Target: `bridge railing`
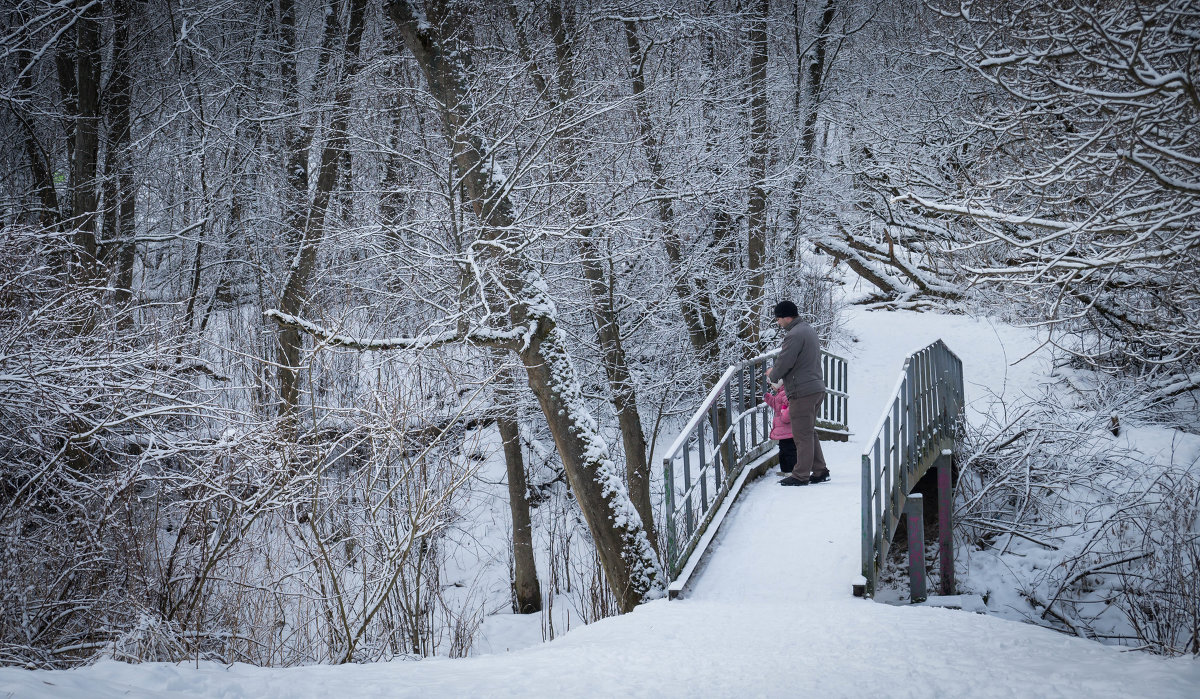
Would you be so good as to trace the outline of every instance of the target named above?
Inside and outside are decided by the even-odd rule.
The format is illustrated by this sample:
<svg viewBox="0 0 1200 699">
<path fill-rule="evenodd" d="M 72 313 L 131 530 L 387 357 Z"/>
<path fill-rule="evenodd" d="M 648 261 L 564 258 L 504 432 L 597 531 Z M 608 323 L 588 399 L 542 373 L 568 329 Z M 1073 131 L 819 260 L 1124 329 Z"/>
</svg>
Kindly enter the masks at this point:
<svg viewBox="0 0 1200 699">
<path fill-rule="evenodd" d="M 931 467 L 953 450 L 961 427 L 964 404 L 963 363 L 942 341 L 938 341 L 908 356 L 891 401 L 862 455 L 862 566 L 866 596 L 873 596 L 877 588 L 879 572 L 887 556 L 906 501 L 912 488 Z M 939 500 L 945 500 L 940 509 L 947 510 L 940 529 L 943 536 L 943 584 L 947 583 L 945 561 L 953 553 L 949 541 L 949 463 L 944 461 L 945 483 L 939 478 Z M 950 558 L 949 574 L 954 573 Z"/>
<path fill-rule="evenodd" d="M 730 494 L 746 467 L 768 455 L 775 446 L 769 436 L 771 421 L 770 409 L 760 401 L 768 386 L 764 371 L 777 354 L 778 350 L 731 365 L 712 389 L 667 451 L 663 461 L 664 485 L 662 530 L 666 532 L 665 561 L 672 582 L 678 578 L 691 557 L 703 553 L 703 546 L 697 548 L 710 524 Z M 817 417 L 818 434 L 823 439 L 847 441 L 847 365 L 843 358 L 823 351 L 822 364 L 827 392 Z"/>
</svg>

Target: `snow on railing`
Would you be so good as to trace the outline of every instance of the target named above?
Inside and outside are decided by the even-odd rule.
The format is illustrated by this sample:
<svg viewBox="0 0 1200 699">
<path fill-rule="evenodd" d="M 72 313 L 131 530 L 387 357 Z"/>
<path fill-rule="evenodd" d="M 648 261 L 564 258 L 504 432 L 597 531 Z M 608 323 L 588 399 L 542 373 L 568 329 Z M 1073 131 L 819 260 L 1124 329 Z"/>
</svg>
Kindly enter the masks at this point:
<svg viewBox="0 0 1200 699">
<path fill-rule="evenodd" d="M 934 465 L 938 465 L 938 499 L 943 593 L 948 594 L 953 585 L 953 547 L 950 537 L 951 459 L 961 427 L 964 402 L 962 361 L 939 340 L 907 357 L 889 404 L 862 455 L 862 574 L 865 579 L 863 595 L 873 596 L 877 588 L 879 574 L 913 485 Z M 924 565 L 922 560 L 913 575 L 923 577 Z"/>
<path fill-rule="evenodd" d="M 765 372 L 770 361 L 778 354 L 777 350 L 729 366 L 667 451 L 663 460 L 664 480 L 663 498 L 660 503 L 666 540 L 664 556 L 674 596 L 698 561 L 728 505 L 737 494 L 751 469 L 773 454 L 775 446 L 769 438 L 771 412 L 760 400 L 767 387 Z M 817 415 L 817 429 L 822 439 L 848 440 L 847 383 L 847 365 L 845 359 L 823 351 L 821 364 L 827 393 Z"/>
</svg>

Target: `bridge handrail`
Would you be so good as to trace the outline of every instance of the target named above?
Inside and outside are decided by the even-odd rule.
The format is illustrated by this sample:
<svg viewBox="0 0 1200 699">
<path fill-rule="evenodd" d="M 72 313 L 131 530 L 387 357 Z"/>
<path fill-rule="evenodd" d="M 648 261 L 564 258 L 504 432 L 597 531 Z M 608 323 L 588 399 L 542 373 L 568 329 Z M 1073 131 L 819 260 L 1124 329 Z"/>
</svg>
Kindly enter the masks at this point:
<svg viewBox="0 0 1200 699">
<path fill-rule="evenodd" d="M 667 459 L 678 453 L 684 443 L 695 430 L 699 423 L 706 415 L 729 382 L 734 373 L 747 364 L 759 363 L 778 355 L 781 350 L 777 349 L 729 366 L 708 394 L 700 406 L 677 436 L 667 451 Z"/>
<path fill-rule="evenodd" d="M 751 408 L 743 411 L 736 416 L 717 442 L 715 451 L 719 452 L 719 448 L 728 443 L 729 438 L 733 435 L 735 428 L 742 427 L 745 419 L 753 413 L 765 413 L 767 406 L 761 403 Z M 697 473 L 698 478 L 684 491 L 683 496 L 686 497 L 694 492 L 694 491 L 701 483 L 702 477 L 702 473 Z M 704 472 L 712 468 L 714 463 L 710 462 L 704 466 Z"/>
<path fill-rule="evenodd" d="M 891 399 L 862 455 L 862 568 L 867 596 L 872 596 L 877 588 L 879 572 L 887 555 L 905 500 L 912 487 L 947 449 L 954 449 L 961 426 L 965 400 L 961 359 L 940 339 L 906 358 Z"/>
<path fill-rule="evenodd" d="M 667 544 L 663 553 L 672 581 L 678 576 L 743 469 L 768 453 L 770 421 L 760 395 L 767 389 L 765 366 L 780 351 L 775 350 L 729 366 L 663 456 L 664 493 L 662 517 Z M 818 416 L 818 426 L 825 434 L 844 439 L 848 437 L 847 416 L 847 367 L 845 358 L 822 351 L 822 365 L 827 391 Z M 698 462 L 696 472 L 692 472 L 692 458 Z M 682 473 L 676 470 L 677 461 L 682 461 Z"/>
</svg>

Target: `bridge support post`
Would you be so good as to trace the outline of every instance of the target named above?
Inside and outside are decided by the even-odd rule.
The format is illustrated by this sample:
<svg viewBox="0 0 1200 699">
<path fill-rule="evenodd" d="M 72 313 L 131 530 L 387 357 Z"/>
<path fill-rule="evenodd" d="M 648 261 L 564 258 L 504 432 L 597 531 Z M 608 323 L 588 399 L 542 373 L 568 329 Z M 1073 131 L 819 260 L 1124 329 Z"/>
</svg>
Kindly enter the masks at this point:
<svg viewBox="0 0 1200 699">
<path fill-rule="evenodd" d="M 924 601 L 927 597 L 925 564 L 924 560 L 923 497 L 919 494 L 909 494 L 903 509 L 906 517 L 910 583 L 910 601 L 914 603 Z"/>
<path fill-rule="evenodd" d="M 941 580 L 940 591 L 942 595 L 953 595 L 955 588 L 954 553 L 952 510 L 953 495 L 952 486 L 952 449 L 943 449 L 937 463 L 939 552 Z"/>
<path fill-rule="evenodd" d="M 864 578 L 863 594 L 855 596 L 872 597 L 875 591 L 875 576 L 876 570 L 874 540 L 874 519 L 872 509 L 873 482 L 872 477 L 873 473 L 871 459 L 868 455 L 864 454 L 861 461 L 861 499 L 862 503 L 861 512 L 861 539 L 862 574 Z"/>
</svg>

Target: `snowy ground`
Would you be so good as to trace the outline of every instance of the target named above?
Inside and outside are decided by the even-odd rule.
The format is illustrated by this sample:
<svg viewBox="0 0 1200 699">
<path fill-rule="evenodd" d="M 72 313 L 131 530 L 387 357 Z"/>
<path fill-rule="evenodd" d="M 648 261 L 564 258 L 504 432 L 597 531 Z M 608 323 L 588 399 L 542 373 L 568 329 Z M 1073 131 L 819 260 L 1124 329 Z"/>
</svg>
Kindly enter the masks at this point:
<svg viewBox="0 0 1200 699">
<path fill-rule="evenodd" d="M 276 669 L 243 666 L 102 663 L 73 671 L 35 672 L 0 667 L 0 697 L 101 697 L 134 696 L 188 697 L 461 696 L 921 696 L 1126 696 L 1191 697 L 1200 695 L 1200 662 L 1129 652 L 995 617 L 936 608 L 892 606 L 851 598 L 850 587 L 859 570 L 859 454 L 895 382 L 904 355 L 941 336 L 964 359 L 969 399 L 981 410 L 998 394 L 1010 395 L 1031 386 L 1047 367 L 1038 358 L 1009 366 L 1038 345 L 1026 332 L 955 315 L 855 312 L 848 325 L 856 341 L 844 350 L 851 362 L 851 424 L 856 433 L 850 444 L 826 444 L 833 481 L 802 489 L 780 488 L 771 477 L 752 484 L 730 514 L 709 558 L 684 600 L 651 602 L 630 614 L 575 629 L 551 643 L 464 659 Z M 496 618 L 487 625 L 489 649 L 513 648 L 525 625 Z M 514 643 L 506 643 L 505 629 L 512 629 Z"/>
</svg>

